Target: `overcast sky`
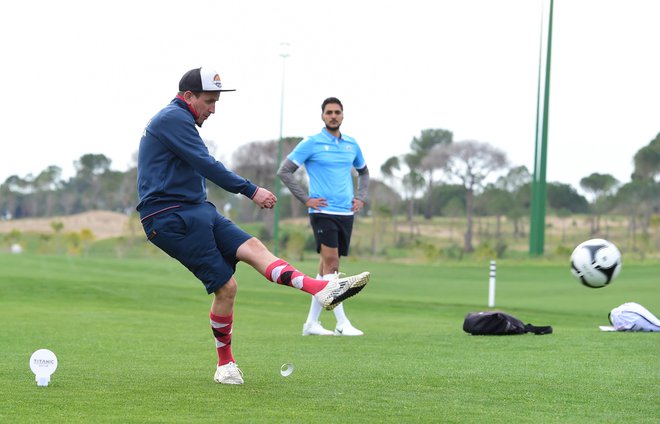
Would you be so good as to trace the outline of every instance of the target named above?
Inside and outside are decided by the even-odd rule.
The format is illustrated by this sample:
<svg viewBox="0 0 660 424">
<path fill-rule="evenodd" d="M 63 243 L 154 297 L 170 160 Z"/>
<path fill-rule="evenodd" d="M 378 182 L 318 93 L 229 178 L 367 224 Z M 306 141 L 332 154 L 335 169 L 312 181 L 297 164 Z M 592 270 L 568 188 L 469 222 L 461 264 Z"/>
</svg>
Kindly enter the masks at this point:
<svg viewBox="0 0 660 424">
<path fill-rule="evenodd" d="M 109 1 L 2 1 L 0 34 L 3 63 L 0 67 L 0 80 L 4 82 L 5 100 L 0 105 L 1 128 L 0 183 L 11 175 L 37 174 L 51 164 L 62 168 L 65 179 L 73 175 L 73 162 L 85 153 L 105 154 L 112 160 L 112 168 L 123 172 L 132 164 L 142 130 L 149 118 L 174 97 L 181 74 L 201 65 L 217 69 L 226 85 L 239 91 L 222 95 L 215 114 L 202 127 L 201 136 L 216 143 L 216 157 L 228 163 L 238 145 L 279 138 L 282 68 L 285 72 L 283 136 L 304 136 L 321 130 L 320 103 L 327 96 L 340 97 L 346 110 L 342 132 L 358 139 L 373 175 L 378 176 L 380 165 L 390 156 L 408 153 L 411 140 L 427 127 L 453 131 L 455 141 L 470 139 L 489 143 L 505 151 L 513 165 L 524 165 L 533 172 L 538 74 L 543 0 L 439 0 L 375 1 L 247 0 L 235 1 L 121 0 Z M 629 181 L 634 153 L 660 133 L 660 0 L 554 0 L 554 14 L 547 180 L 568 183 L 577 188 L 581 178 L 594 172 L 611 174 L 624 183 Z M 289 58 L 280 57 L 281 42 L 291 43 Z"/>
</svg>

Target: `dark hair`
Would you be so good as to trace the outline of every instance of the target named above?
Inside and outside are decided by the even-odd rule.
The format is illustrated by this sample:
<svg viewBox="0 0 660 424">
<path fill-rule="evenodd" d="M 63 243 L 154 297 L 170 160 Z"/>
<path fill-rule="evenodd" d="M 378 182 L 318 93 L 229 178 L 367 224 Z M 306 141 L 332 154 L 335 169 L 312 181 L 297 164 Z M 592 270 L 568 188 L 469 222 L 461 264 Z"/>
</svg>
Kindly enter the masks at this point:
<svg viewBox="0 0 660 424">
<path fill-rule="evenodd" d="M 324 100 L 322 104 L 322 112 L 326 111 L 325 110 L 325 106 L 329 104 L 338 104 L 343 112 L 343 106 L 341 102 L 338 98 L 334 97 L 329 97 Z"/>
<path fill-rule="evenodd" d="M 191 91 L 191 92 L 195 97 L 199 97 L 205 92 L 203 91 Z M 179 91 L 178 93 L 181 97 L 186 92 L 184 91 Z"/>
</svg>

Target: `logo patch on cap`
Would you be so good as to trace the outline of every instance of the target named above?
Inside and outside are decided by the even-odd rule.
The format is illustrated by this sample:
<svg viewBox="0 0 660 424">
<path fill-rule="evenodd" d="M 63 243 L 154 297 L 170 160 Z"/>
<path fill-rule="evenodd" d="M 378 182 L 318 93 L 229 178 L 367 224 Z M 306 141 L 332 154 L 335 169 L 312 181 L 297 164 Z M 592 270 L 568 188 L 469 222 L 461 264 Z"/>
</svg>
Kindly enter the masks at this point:
<svg viewBox="0 0 660 424">
<path fill-rule="evenodd" d="M 184 75 L 179 83 L 179 91 L 183 92 L 188 91 L 196 92 L 201 91 L 235 91 L 235 89 L 223 89 L 220 77 L 216 71 L 202 67 L 190 70 Z"/>
<path fill-rule="evenodd" d="M 215 74 L 214 78 L 213 79 L 213 84 L 215 84 L 220 90 L 222 87 L 222 85 L 220 77 L 218 74 Z"/>
</svg>

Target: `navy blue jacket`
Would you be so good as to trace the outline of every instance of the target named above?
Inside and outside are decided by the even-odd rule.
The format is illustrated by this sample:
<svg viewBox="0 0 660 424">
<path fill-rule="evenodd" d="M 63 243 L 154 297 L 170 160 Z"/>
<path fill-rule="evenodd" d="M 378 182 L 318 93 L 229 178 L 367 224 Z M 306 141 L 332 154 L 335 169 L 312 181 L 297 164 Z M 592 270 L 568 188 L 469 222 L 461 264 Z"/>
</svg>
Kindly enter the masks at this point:
<svg viewBox="0 0 660 424">
<path fill-rule="evenodd" d="M 137 174 L 137 184 L 139 203 L 136 208 L 142 218 L 166 208 L 187 204 L 199 204 L 207 201 L 206 178 L 231 193 L 240 193 L 250 198 L 254 196 L 258 188 L 255 184 L 229 170 L 211 156 L 196 127 L 195 117 L 185 102 L 179 98 L 176 98 L 151 119 L 144 131 L 139 146 Z"/>
</svg>

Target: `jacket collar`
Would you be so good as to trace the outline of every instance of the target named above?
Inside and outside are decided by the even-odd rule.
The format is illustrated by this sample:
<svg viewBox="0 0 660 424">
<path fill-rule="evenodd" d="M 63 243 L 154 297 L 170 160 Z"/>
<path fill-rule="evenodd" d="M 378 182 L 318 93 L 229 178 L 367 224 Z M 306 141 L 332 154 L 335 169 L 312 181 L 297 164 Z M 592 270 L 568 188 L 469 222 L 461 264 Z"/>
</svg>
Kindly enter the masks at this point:
<svg viewBox="0 0 660 424">
<path fill-rule="evenodd" d="M 173 101 L 183 108 L 187 109 L 190 112 L 194 119 L 196 125 L 201 127 L 202 126 L 197 123 L 199 116 L 185 101 L 181 95 L 177 94 L 176 98 Z"/>
</svg>

